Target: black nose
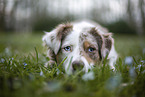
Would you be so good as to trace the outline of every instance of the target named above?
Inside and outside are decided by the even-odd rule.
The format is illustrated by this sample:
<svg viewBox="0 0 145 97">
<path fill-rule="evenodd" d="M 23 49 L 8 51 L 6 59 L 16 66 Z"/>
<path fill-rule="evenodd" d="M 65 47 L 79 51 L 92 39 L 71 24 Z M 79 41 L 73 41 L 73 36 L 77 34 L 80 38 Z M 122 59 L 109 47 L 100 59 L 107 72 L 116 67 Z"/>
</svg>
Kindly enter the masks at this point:
<svg viewBox="0 0 145 97">
<path fill-rule="evenodd" d="M 75 61 L 72 63 L 73 71 L 79 70 L 82 70 L 84 66 L 84 63 L 80 61 Z"/>
</svg>

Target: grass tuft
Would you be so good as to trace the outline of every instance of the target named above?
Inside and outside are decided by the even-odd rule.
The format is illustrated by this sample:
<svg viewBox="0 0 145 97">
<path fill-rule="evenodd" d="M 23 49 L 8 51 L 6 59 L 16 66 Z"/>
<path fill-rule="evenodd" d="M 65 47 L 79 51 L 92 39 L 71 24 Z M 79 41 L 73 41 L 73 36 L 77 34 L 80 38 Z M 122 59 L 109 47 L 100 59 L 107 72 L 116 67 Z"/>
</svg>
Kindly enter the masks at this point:
<svg viewBox="0 0 145 97">
<path fill-rule="evenodd" d="M 125 38 L 125 36 L 117 36 L 116 44 L 121 46 L 116 46 L 119 53 L 119 57 L 115 65 L 115 70 L 110 69 L 108 65 L 107 58 L 102 62 L 103 65 L 96 64 L 96 66 L 87 73 L 85 73 L 82 71 L 78 71 L 71 75 L 66 74 L 64 69 L 62 65 L 66 58 L 59 65 L 55 64 L 52 69 L 52 66 L 45 67 L 44 64 L 49 60 L 45 54 L 41 46 L 41 43 L 37 44 L 41 37 L 36 35 L 32 35 L 27 41 L 25 36 L 25 42 L 18 41 L 18 43 L 12 43 L 17 41 L 15 39 L 15 35 L 12 41 L 11 39 L 11 44 L 7 44 L 9 40 L 3 40 L 8 38 L 3 38 L 2 42 L 0 42 L 0 45 L 3 46 L 0 50 L 0 97 L 44 97 L 65 97 L 63 96 L 70 97 L 90 97 L 88 96 L 95 97 L 136 97 L 134 96 L 140 97 L 144 97 L 145 95 L 145 53 L 142 53 L 145 47 L 143 44 L 140 48 L 139 43 L 138 38 L 134 37 L 135 36 L 129 37 L 132 39 Z M 18 47 L 22 45 L 24 47 L 26 46 L 25 50 L 20 47 Z M 32 42 L 33 39 L 37 42 Z M 9 35 L 4 37 L 10 37 Z M 22 38 L 18 40 L 23 40 Z M 134 41 L 134 42 L 129 41 L 131 40 Z M 134 48 L 138 46 L 139 48 Z"/>
</svg>

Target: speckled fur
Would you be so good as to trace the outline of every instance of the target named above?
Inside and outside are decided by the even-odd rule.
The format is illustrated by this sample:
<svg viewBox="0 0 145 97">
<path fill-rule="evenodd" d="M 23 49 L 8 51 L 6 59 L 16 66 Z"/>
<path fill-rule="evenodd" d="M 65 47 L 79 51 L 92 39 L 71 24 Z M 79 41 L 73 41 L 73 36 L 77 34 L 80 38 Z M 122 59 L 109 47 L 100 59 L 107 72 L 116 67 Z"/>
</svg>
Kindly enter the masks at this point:
<svg viewBox="0 0 145 97">
<path fill-rule="evenodd" d="M 48 49 L 47 55 L 49 58 L 48 64 L 51 65 L 57 62 L 57 64 L 60 64 L 61 61 L 67 57 L 67 58 L 63 64 L 64 68 L 65 66 L 66 73 L 70 74 L 71 72 L 72 74 L 73 68 L 72 63 L 76 63 L 83 62 L 84 66 L 83 70 L 86 72 L 90 69 L 97 63 L 101 61 L 108 55 L 107 59 L 109 60 L 109 64 L 112 69 L 115 69 L 114 66 L 115 63 L 117 58 L 117 54 L 114 47 L 114 41 L 111 33 L 108 33 L 108 31 L 100 25 L 89 22 L 76 22 L 78 23 L 73 23 L 61 24 L 58 26 L 53 30 L 52 31 L 45 34 L 42 40 Z M 63 49 L 67 46 L 68 46 L 72 49 L 70 51 L 66 51 Z M 91 47 L 95 49 L 94 50 L 93 52 L 90 52 L 88 49 Z M 69 68 L 69 65 L 71 59 L 71 64 Z"/>
</svg>

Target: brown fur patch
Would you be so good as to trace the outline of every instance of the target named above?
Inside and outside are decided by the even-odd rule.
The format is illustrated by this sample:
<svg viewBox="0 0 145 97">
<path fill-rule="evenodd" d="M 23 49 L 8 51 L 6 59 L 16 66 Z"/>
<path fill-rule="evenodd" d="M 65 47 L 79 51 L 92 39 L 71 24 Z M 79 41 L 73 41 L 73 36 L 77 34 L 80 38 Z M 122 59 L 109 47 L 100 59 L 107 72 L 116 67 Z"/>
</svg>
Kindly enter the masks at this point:
<svg viewBox="0 0 145 97">
<path fill-rule="evenodd" d="M 102 48 L 103 40 L 101 36 L 98 32 L 96 28 L 95 27 L 93 28 L 89 31 L 90 35 L 91 33 L 92 35 L 96 40 L 98 44 L 98 51 L 100 59 L 101 61 L 102 57 L 101 50 Z"/>
<path fill-rule="evenodd" d="M 97 61 L 99 58 L 97 47 L 96 49 L 95 46 L 94 46 L 87 41 L 86 40 L 83 44 L 83 49 L 84 47 L 85 54 L 84 54 L 86 59 L 88 60 L 86 61 L 92 62 L 93 61 Z M 88 50 L 90 47 L 95 49 L 93 50 L 95 51 L 89 52 Z"/>
<path fill-rule="evenodd" d="M 105 44 L 105 48 L 107 48 L 110 52 L 112 45 L 112 36 L 111 38 L 112 34 L 111 33 L 108 33 L 103 35 L 104 36 Z"/>
<path fill-rule="evenodd" d="M 47 48 L 47 56 L 49 59 L 49 61 L 47 65 L 46 63 L 46 68 L 49 64 L 51 66 L 55 64 L 56 60 L 55 55 L 52 49 L 48 47 Z"/>
<path fill-rule="evenodd" d="M 53 36 L 51 36 L 51 42 L 56 38 Z"/>
<path fill-rule="evenodd" d="M 90 45 L 91 44 L 87 41 L 85 41 L 83 47 L 85 49 L 87 49 Z"/>
<path fill-rule="evenodd" d="M 56 28 L 58 32 L 58 36 L 57 34 L 58 39 L 62 41 L 63 39 L 64 41 L 64 39 L 68 34 L 68 32 L 72 31 L 73 26 L 71 24 L 67 23 L 68 24 L 61 24 Z"/>
<path fill-rule="evenodd" d="M 87 61 L 88 63 L 95 62 L 95 60 L 92 60 L 85 52 L 83 55 Z"/>
</svg>

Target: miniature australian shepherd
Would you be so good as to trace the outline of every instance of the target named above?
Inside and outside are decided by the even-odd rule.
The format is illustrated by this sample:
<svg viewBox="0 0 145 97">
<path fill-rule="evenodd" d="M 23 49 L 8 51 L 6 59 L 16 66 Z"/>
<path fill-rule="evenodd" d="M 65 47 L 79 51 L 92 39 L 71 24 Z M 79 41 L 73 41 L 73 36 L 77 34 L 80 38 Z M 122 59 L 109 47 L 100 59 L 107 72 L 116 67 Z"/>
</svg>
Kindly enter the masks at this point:
<svg viewBox="0 0 145 97">
<path fill-rule="evenodd" d="M 78 22 L 66 23 L 58 25 L 57 27 L 50 32 L 46 32 L 42 39 L 44 44 L 47 48 L 47 55 L 49 58 L 49 59 L 46 65 L 52 65 L 56 63 L 59 65 L 64 59 L 63 65 L 65 69 L 66 73 L 70 74 L 74 72 L 78 68 L 82 68 L 79 70 L 83 70 L 84 72 L 88 72 L 88 70 L 92 68 L 96 65 L 97 65 L 107 57 L 108 63 L 109 64 L 111 69 L 115 69 L 114 65 L 116 62 L 117 58 L 117 54 L 115 50 L 114 44 L 114 40 L 112 37 L 112 33 L 109 33 L 107 29 L 103 27 L 96 23 L 88 21 L 80 21 L 82 22 Z"/>
</svg>

